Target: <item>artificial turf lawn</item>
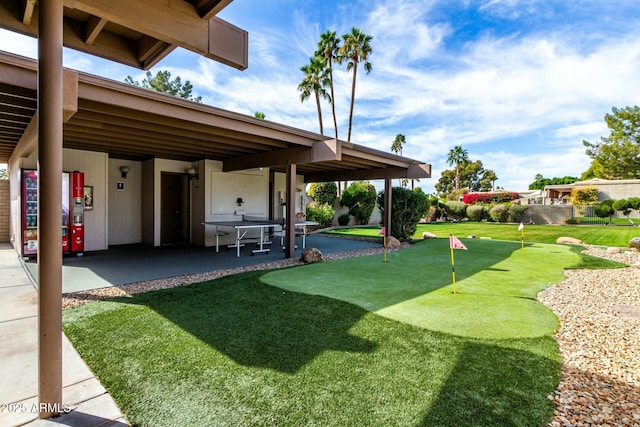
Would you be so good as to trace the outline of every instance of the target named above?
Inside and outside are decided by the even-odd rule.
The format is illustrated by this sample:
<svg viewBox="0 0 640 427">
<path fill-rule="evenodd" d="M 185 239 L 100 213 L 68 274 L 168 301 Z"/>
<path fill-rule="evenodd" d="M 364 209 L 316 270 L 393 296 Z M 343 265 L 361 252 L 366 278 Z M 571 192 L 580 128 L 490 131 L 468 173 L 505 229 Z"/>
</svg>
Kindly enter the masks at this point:
<svg viewBox="0 0 640 427">
<path fill-rule="evenodd" d="M 554 408 L 546 396 L 554 391 L 559 379 L 560 360 L 552 333 L 557 324 L 554 316 L 533 298 L 539 289 L 562 279 L 562 268 L 579 263 L 579 257 L 570 246 L 528 244 L 523 251 L 517 243 L 463 239 L 470 251 L 455 251 L 459 294 L 452 296 L 448 240 L 442 239 L 418 243 L 411 248 L 391 253 L 387 264 L 378 256 L 336 261 L 268 272 L 251 272 L 193 285 L 87 304 L 64 312 L 64 331 L 135 425 L 368 425 L 475 426 L 498 425 L 526 426 L 545 425 Z M 290 291 L 275 286 L 291 287 L 309 293 L 341 292 L 332 298 Z"/>
<path fill-rule="evenodd" d="M 462 336 L 480 338 L 517 338 L 550 335 L 559 327 L 555 315 L 535 299 L 537 293 L 549 285 L 563 280 L 563 269 L 579 262 L 580 258 L 569 246 L 528 243 L 522 251 L 520 243 L 470 239 L 463 239 L 469 251 L 458 250 L 454 251 L 457 295 L 453 295 L 451 259 L 448 239 L 428 239 L 420 242 L 407 249 L 389 254 L 387 263 L 383 262 L 383 256 L 345 259 L 332 263 L 331 269 L 321 264 L 313 264 L 291 270 L 275 270 L 261 277 L 265 283 L 289 290 L 326 296 L 352 303 L 383 316 L 428 329 Z"/>
<path fill-rule="evenodd" d="M 544 426 L 552 416 L 553 404 L 545 397 L 554 391 L 559 379 L 560 361 L 552 335 L 504 340 L 464 338 L 436 332 L 373 314 L 352 304 L 325 297 L 286 291 L 260 282 L 263 272 L 250 272 L 204 283 L 93 303 L 64 311 L 64 331 L 135 426 L 257 425 L 412 426 Z M 340 269 L 339 263 L 324 263 L 327 269 Z"/>
<path fill-rule="evenodd" d="M 627 247 L 630 240 L 635 237 L 640 237 L 640 228 L 619 226 L 576 226 L 564 225 L 560 226 L 550 225 L 525 225 L 524 236 L 526 242 L 555 243 L 558 237 L 566 236 L 576 238 L 588 244 L 610 246 Z M 521 241 L 521 235 L 517 224 L 506 224 L 479 222 L 464 222 L 462 223 L 439 223 L 419 224 L 414 237 L 420 239 L 423 232 L 431 232 L 442 238 L 448 237 L 450 233 L 462 238 L 472 234 L 478 237 L 486 237 L 501 240 Z M 360 227 L 354 228 L 337 229 L 325 232 L 329 234 L 358 236 L 365 237 L 378 237 L 380 227 Z"/>
</svg>

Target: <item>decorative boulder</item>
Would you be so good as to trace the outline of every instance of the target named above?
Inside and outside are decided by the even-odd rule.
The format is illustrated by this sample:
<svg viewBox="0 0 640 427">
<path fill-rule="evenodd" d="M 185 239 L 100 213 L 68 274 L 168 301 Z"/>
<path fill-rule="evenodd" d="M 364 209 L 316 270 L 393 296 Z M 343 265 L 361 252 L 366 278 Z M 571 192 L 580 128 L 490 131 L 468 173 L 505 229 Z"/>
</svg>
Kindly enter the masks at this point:
<svg viewBox="0 0 640 427">
<path fill-rule="evenodd" d="M 303 250 L 302 254 L 301 259 L 304 263 L 312 263 L 321 262 L 323 259 L 322 253 L 316 248 L 311 248 Z"/>
<path fill-rule="evenodd" d="M 474 234 L 470 234 L 472 235 L 467 236 L 467 238 L 471 239 L 475 239 L 478 237 Z"/>
<path fill-rule="evenodd" d="M 423 232 L 422 235 L 422 239 L 432 239 L 437 238 L 436 234 L 429 232 Z"/>
<path fill-rule="evenodd" d="M 606 250 L 607 253 L 612 254 L 618 254 L 622 253 L 622 249 L 618 247 L 608 247 Z"/>
<path fill-rule="evenodd" d="M 399 240 L 392 236 L 388 236 L 386 240 L 387 240 L 387 248 L 399 248 L 401 245 L 399 241 Z"/>
<path fill-rule="evenodd" d="M 640 250 L 640 237 L 635 237 L 637 238 L 634 238 L 629 241 L 629 248 L 633 248 L 639 250 Z"/>
<path fill-rule="evenodd" d="M 556 241 L 557 244 L 577 245 L 581 245 L 584 243 L 580 240 L 575 238 L 569 237 L 559 237 Z"/>
</svg>

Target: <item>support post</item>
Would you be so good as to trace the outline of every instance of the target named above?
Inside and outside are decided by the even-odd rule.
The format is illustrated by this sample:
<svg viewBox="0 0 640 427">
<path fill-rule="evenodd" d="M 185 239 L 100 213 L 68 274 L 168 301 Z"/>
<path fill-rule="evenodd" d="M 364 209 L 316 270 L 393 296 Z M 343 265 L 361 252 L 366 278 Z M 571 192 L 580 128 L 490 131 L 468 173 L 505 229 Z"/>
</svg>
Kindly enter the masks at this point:
<svg viewBox="0 0 640 427">
<path fill-rule="evenodd" d="M 63 42 L 63 0 L 38 0 L 39 27 L 38 50 L 38 172 L 39 193 L 38 222 L 38 296 L 39 348 L 38 352 L 39 388 L 39 418 L 48 418 L 59 414 L 62 407 L 62 336 L 61 328 L 62 318 L 62 259 L 61 234 L 62 188 L 63 92 L 62 46 Z"/>
<path fill-rule="evenodd" d="M 285 243 L 285 258 L 295 258 L 295 220 L 296 222 L 295 209 L 296 181 L 296 164 L 288 164 L 286 172 L 286 211 L 285 234 L 286 238 Z"/>
<path fill-rule="evenodd" d="M 383 220 L 385 228 L 385 237 L 388 237 L 390 235 L 391 225 L 391 208 L 392 192 L 391 179 L 385 179 L 384 200 L 384 220 Z"/>
</svg>

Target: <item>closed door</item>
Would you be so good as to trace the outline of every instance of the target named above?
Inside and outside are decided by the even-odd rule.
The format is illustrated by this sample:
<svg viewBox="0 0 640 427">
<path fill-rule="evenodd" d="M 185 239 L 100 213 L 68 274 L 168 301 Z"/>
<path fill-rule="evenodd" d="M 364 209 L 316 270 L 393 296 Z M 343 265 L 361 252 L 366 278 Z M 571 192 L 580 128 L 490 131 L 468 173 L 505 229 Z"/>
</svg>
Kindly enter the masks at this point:
<svg viewBox="0 0 640 427">
<path fill-rule="evenodd" d="M 169 173 L 163 172 L 161 176 L 161 245 L 184 243 L 188 241 L 188 196 L 187 177 L 182 174 Z"/>
</svg>

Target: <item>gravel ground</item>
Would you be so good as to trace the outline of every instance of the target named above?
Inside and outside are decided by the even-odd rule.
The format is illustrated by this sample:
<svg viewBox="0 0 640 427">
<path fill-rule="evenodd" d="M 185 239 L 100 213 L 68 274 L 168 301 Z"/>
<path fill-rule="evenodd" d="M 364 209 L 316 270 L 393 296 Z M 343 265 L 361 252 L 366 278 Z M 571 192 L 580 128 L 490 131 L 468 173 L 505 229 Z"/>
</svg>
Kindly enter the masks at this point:
<svg viewBox="0 0 640 427">
<path fill-rule="evenodd" d="M 613 249 L 609 250 L 588 246 L 587 254 L 626 263 L 633 266 L 621 269 L 591 270 L 566 270 L 566 280 L 541 292 L 537 297 L 559 317 L 561 325 L 556 337 L 563 360 L 562 376 L 558 389 L 548 397 L 556 403 L 555 415 L 549 426 L 629 426 L 640 427 L 640 255 L 636 252 L 613 253 Z"/>
<path fill-rule="evenodd" d="M 569 270 L 565 272 L 566 280 L 541 292 L 537 298 L 552 310 L 560 319 L 561 327 L 556 336 L 563 362 L 561 381 L 557 390 L 549 397 L 557 406 L 554 418 L 549 425 L 554 427 L 589 426 L 625 426 L 640 427 L 640 255 L 636 252 L 613 253 L 614 251 L 587 245 L 587 254 L 626 263 L 633 267 L 603 270 Z M 142 282 L 63 295 L 63 308 L 73 307 L 92 300 L 128 295 L 196 283 L 242 272 L 279 268 L 302 264 L 299 259 L 284 259 L 280 261 L 244 267 Z M 380 254 L 383 248 L 372 248 L 363 250 L 323 255 L 325 260 Z"/>
</svg>

